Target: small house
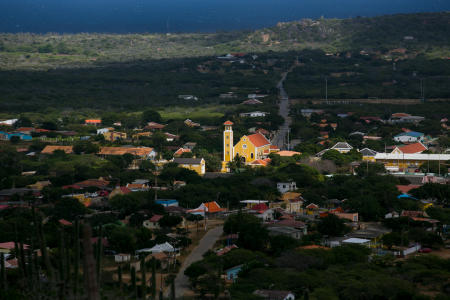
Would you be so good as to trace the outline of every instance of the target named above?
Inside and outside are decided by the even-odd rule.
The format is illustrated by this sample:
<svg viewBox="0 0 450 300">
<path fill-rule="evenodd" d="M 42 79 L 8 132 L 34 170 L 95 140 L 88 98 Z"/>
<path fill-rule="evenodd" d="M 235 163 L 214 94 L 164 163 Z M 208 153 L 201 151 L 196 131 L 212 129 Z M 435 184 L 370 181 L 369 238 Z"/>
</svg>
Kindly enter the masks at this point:
<svg viewBox="0 0 450 300">
<path fill-rule="evenodd" d="M 130 254 L 126 254 L 120 253 L 115 255 L 114 254 L 114 258 L 116 263 L 129 262 L 131 260 L 131 256 Z"/>
<path fill-rule="evenodd" d="M 154 215 L 149 219 L 144 221 L 143 224 L 144 227 L 151 230 L 154 229 L 158 229 L 160 228 L 159 221 L 164 217 L 161 215 Z"/>
<path fill-rule="evenodd" d="M 290 182 L 281 182 L 277 183 L 277 190 L 281 193 L 283 194 L 289 192 L 294 191 L 297 189 L 295 180 Z"/>
</svg>

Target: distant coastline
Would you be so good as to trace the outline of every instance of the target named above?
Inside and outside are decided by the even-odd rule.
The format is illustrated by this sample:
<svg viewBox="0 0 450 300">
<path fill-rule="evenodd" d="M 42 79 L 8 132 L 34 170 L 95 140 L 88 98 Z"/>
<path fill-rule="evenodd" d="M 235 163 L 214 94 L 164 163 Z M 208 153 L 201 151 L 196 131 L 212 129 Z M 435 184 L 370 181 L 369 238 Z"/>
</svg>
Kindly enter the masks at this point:
<svg viewBox="0 0 450 300">
<path fill-rule="evenodd" d="M 343 0 L 339 1 L 335 0 L 248 0 L 244 1 L 232 0 L 198 0 L 194 1 L 178 0 L 156 1 L 130 0 L 126 1 L 114 0 L 67 0 L 63 2 L 55 0 L 2 0 L 0 4 L 0 32 L 9 33 L 29 32 L 34 33 L 45 33 L 49 32 L 62 33 L 154 33 L 180 33 L 197 32 L 210 33 L 223 31 L 244 30 L 252 30 L 273 26 L 279 22 L 285 22 L 309 18 L 353 18 L 359 16 L 367 17 L 403 13 L 450 11 L 450 1 L 434 0 L 399 0 L 394 3 L 388 0 Z"/>
</svg>

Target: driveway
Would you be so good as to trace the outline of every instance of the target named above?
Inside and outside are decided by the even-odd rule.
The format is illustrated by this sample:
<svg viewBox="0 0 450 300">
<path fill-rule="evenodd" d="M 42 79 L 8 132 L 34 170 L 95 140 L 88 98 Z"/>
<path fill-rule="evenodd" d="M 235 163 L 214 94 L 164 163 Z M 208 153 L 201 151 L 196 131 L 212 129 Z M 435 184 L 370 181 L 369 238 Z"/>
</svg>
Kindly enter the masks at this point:
<svg viewBox="0 0 450 300">
<path fill-rule="evenodd" d="M 198 245 L 189 255 L 185 260 L 178 273 L 175 279 L 175 291 L 177 299 L 182 297 L 186 292 L 190 290 L 189 281 L 188 277 L 184 275 L 184 272 L 188 266 L 189 266 L 193 263 L 202 259 L 205 252 L 212 248 L 215 243 L 221 236 L 223 232 L 223 226 L 218 226 L 208 231 L 205 235 L 200 241 Z M 167 297 L 170 290 L 170 288 L 167 292 Z"/>
</svg>

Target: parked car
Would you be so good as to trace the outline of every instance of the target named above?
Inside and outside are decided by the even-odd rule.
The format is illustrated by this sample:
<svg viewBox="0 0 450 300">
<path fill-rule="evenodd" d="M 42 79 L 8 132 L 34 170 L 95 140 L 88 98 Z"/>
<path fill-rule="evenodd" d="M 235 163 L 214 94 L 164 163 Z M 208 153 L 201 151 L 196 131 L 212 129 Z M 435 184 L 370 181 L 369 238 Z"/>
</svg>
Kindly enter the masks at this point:
<svg viewBox="0 0 450 300">
<path fill-rule="evenodd" d="M 432 252 L 432 249 L 428 248 L 423 248 L 418 251 L 421 253 L 428 253 Z"/>
</svg>

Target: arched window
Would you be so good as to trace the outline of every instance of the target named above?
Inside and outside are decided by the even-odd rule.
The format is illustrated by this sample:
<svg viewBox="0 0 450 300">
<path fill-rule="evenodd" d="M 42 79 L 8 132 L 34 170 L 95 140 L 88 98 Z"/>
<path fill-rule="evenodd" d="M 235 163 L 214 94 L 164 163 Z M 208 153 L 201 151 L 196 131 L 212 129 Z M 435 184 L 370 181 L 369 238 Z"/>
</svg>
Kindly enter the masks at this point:
<svg viewBox="0 0 450 300">
<path fill-rule="evenodd" d="M 253 153 L 251 153 L 251 159 L 255 158 L 254 157 Z"/>
</svg>

